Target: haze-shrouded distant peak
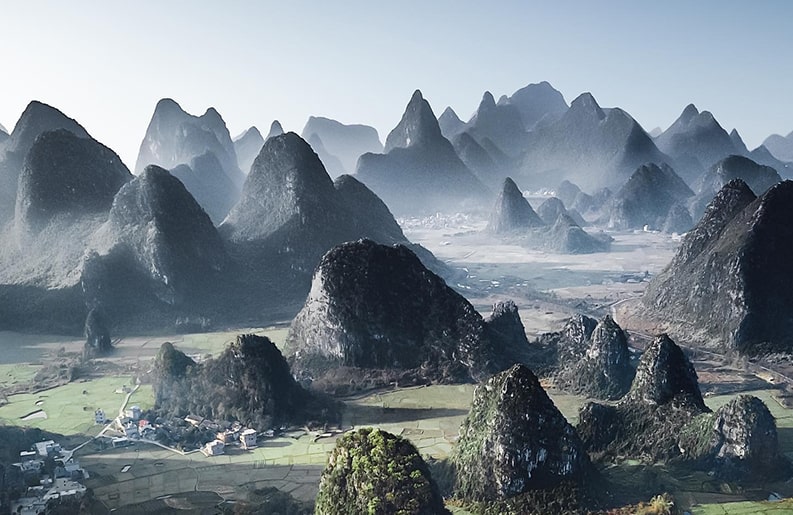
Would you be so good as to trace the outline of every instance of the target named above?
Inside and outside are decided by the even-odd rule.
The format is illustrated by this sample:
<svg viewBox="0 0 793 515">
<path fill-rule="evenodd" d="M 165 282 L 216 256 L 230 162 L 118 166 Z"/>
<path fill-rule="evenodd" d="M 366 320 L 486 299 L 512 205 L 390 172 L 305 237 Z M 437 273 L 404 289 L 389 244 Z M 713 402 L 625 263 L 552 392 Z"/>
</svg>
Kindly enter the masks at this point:
<svg viewBox="0 0 793 515">
<path fill-rule="evenodd" d="M 413 94 L 398 125 L 387 136 L 384 152 L 388 153 L 395 148 L 405 148 L 417 145 L 422 145 L 443 137 L 437 120 L 429 104 L 423 97 L 421 91 L 417 89 Z"/>
<path fill-rule="evenodd" d="M 279 121 L 278 120 L 274 120 L 271 125 L 267 136 L 264 141 L 271 139 L 270 138 L 284 134 L 284 131 Z"/>
</svg>

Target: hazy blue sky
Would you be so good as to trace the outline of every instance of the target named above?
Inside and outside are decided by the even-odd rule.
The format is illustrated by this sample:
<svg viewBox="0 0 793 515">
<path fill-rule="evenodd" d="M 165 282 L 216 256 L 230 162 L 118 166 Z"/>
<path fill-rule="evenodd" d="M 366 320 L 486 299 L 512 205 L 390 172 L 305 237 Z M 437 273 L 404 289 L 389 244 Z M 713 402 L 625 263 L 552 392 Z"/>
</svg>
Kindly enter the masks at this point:
<svg viewBox="0 0 793 515">
<path fill-rule="evenodd" d="M 255 123 L 264 133 L 272 119 L 279 118 L 286 129 L 300 132 L 309 114 L 374 125 L 383 138 L 396 123 L 413 90 L 420 87 L 438 115 L 449 104 L 465 119 L 472 113 L 486 89 L 497 97 L 533 82 L 547 80 L 563 93 L 568 102 L 583 91 L 591 91 L 603 107 L 620 106 L 632 114 L 646 129 L 668 126 L 689 102 L 712 112 L 727 130 L 736 127 L 752 147 L 774 132 L 786 134 L 793 129 L 793 70 L 791 66 L 793 1 L 768 1 L 518 1 L 260 1 L 14 1 L 4 2 L 0 14 L 0 122 L 10 130 L 29 100 L 37 99 L 55 106 L 82 123 L 93 136 L 117 151 L 131 168 L 156 100 L 172 96 L 188 111 L 199 114 L 212 104 L 224 117 L 233 136 Z"/>
</svg>

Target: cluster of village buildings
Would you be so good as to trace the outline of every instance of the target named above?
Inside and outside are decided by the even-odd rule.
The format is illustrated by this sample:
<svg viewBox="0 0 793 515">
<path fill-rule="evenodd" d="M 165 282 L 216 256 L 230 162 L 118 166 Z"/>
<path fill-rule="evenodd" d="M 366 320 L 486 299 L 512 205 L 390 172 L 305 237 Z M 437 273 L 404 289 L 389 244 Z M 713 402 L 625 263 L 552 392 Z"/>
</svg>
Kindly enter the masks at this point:
<svg viewBox="0 0 793 515">
<path fill-rule="evenodd" d="M 89 477 L 88 472 L 80 466 L 79 462 L 63 451 L 61 445 L 51 440 L 36 443 L 31 450 L 20 452 L 20 462 L 12 464 L 13 467 L 18 467 L 25 485 L 29 485 L 20 498 L 11 501 L 11 513 L 23 515 L 36 515 L 46 512 L 48 505 L 65 500 L 80 500 L 85 495 L 86 489 L 82 482 Z M 51 459 L 55 465 L 53 470 L 46 463 Z"/>
<path fill-rule="evenodd" d="M 247 450 L 257 447 L 257 434 L 256 430 L 244 427 L 238 422 L 224 426 L 211 420 L 188 414 L 184 419 L 188 426 L 196 428 L 205 433 L 214 432 L 216 437 L 202 446 L 199 450 L 207 456 L 214 456 L 224 454 L 226 446 L 234 445 Z M 162 428 L 171 433 L 175 430 L 173 423 L 159 419 L 153 422 L 142 417 L 142 410 L 136 405 L 124 411 L 124 416 L 116 418 L 112 424 L 120 436 L 111 437 L 111 442 L 114 447 L 118 447 L 128 445 L 140 440 L 156 441 L 157 430 Z M 98 409 L 95 413 L 95 423 L 104 425 L 108 422 L 102 409 Z M 274 436 L 270 430 L 265 436 Z"/>
</svg>

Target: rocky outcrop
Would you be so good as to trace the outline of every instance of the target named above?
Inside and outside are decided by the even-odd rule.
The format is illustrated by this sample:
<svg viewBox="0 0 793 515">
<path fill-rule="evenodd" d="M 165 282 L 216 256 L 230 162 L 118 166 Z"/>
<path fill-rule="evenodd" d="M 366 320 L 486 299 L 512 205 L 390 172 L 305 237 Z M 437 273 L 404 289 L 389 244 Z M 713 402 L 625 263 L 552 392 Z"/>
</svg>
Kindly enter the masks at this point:
<svg viewBox="0 0 793 515">
<path fill-rule="evenodd" d="M 441 211 L 456 211 L 479 208 L 489 199 L 490 192 L 457 155 L 451 143 L 442 134 L 440 128 L 429 104 L 417 89 L 412 97 L 399 124 L 388 135 L 383 154 L 368 153 L 361 156 L 358 162 L 356 177 L 383 199 L 392 211 L 398 214 L 423 214 Z"/>
<path fill-rule="evenodd" d="M 64 129 L 81 138 L 86 138 L 90 137 L 81 125 L 55 108 L 37 101 L 32 101 L 26 108 L 4 145 L 0 150 L 0 222 L 4 222 L 14 217 L 17 189 L 20 175 L 22 171 L 25 158 L 33 145 L 37 137 L 45 132 Z"/>
<path fill-rule="evenodd" d="M 331 168 L 327 171 L 334 177 L 343 174 L 349 174 L 355 172 L 358 158 L 365 153 L 380 153 L 384 150 L 376 129 L 367 125 L 355 124 L 348 125 L 329 118 L 310 116 L 302 132 L 301 136 L 314 147 L 311 139 L 314 134 L 321 140 L 327 153 L 337 158 L 339 162 L 339 170 L 335 175 Z M 326 164 L 326 169 L 330 167 Z"/>
<path fill-rule="evenodd" d="M 239 166 L 243 173 L 248 174 L 255 158 L 259 153 L 264 143 L 264 139 L 258 129 L 254 125 L 233 140 L 234 146 L 238 161 Z"/>
<path fill-rule="evenodd" d="M 525 328 L 520 318 L 517 305 L 511 300 L 501 301 L 494 304 L 491 314 L 486 321 L 490 333 L 499 341 L 509 348 L 514 349 L 524 349 L 528 348 L 529 344 L 526 334 Z"/>
<path fill-rule="evenodd" d="M 608 228 L 623 230 L 632 229 L 640 229 L 646 226 L 658 230 L 662 229 L 672 207 L 676 204 L 693 196 L 693 192 L 674 171 L 667 165 L 646 164 L 636 170 L 628 181 L 611 199 L 605 208 L 601 221 Z"/>
<path fill-rule="evenodd" d="M 570 321 L 557 342 L 559 359 L 554 379 L 555 385 L 561 389 L 597 399 L 612 400 L 621 398 L 629 389 L 635 373 L 631 365 L 626 334 L 608 315 L 591 330 L 592 320 L 582 316 Z"/>
<path fill-rule="evenodd" d="M 678 440 L 681 430 L 696 416 L 709 411 L 705 405 L 699 390 L 696 372 L 682 350 L 667 335 L 660 335 L 645 350 L 628 393 L 615 406 L 590 402 L 584 405 L 579 412 L 578 432 L 590 452 L 612 456 L 621 456 L 660 461 L 666 460 L 680 455 Z"/>
<path fill-rule="evenodd" d="M 285 132 L 282 127 L 282 126 L 278 120 L 274 120 L 271 124 L 270 128 L 266 137 L 265 138 L 265 142 L 270 139 L 277 136 L 283 135 Z"/>
<path fill-rule="evenodd" d="M 490 501 L 510 498 L 535 490 L 554 488 L 566 481 L 577 481 L 589 472 L 590 464 L 585 449 L 575 430 L 565 419 L 543 389 L 535 375 L 525 365 L 516 365 L 496 375 L 476 388 L 470 413 L 460 428 L 460 436 L 451 458 L 457 472 L 455 495 L 467 500 Z"/>
<path fill-rule="evenodd" d="M 403 246 L 383 246 L 367 240 L 338 245 L 324 256 L 316 270 L 305 305 L 292 322 L 287 340 L 286 352 L 293 365 L 293 372 L 300 378 L 317 380 L 337 373 L 339 369 L 358 370 L 350 374 L 366 374 L 373 371 L 384 380 L 405 383 L 439 382 L 443 383 L 470 382 L 506 368 L 520 360 L 526 349 L 516 347 L 514 339 L 502 341 L 476 311 L 470 303 L 445 284 L 442 279 L 425 268 L 413 253 Z M 506 333 L 514 335 L 514 327 Z"/>
<path fill-rule="evenodd" d="M 793 296 L 787 285 L 792 280 L 790 263 L 793 258 L 793 249 L 787 243 L 793 236 L 793 229 L 789 223 L 793 201 L 793 182 L 787 181 L 777 184 L 756 200 L 744 181 L 736 180 L 726 184 L 708 207 L 701 221 L 684 239 L 672 262 L 649 285 L 642 300 L 649 314 L 662 321 L 675 321 L 670 329 L 706 346 L 730 349 L 749 354 L 771 351 L 789 351 L 793 345 L 793 318 L 790 314 L 793 307 Z"/>
<path fill-rule="evenodd" d="M 511 178 L 505 178 L 501 192 L 496 201 L 487 226 L 487 231 L 496 234 L 501 234 L 518 232 L 545 225 L 542 219 L 538 216 L 515 183 Z"/>
<path fill-rule="evenodd" d="M 426 463 L 412 443 L 402 437 L 377 429 L 365 428 L 346 434 L 338 440 L 335 447 L 328 457 L 328 462 L 321 476 L 315 511 L 316 515 L 365 515 L 373 513 L 400 513 L 422 515 L 450 515 L 444 506 L 443 499 Z"/>
<path fill-rule="evenodd" d="M 35 141 L 27 155 L 19 180 L 19 188 L 16 199 L 15 222 L 20 235 L 34 236 L 56 217 L 66 217 L 73 220 L 85 215 L 109 212 L 114 196 L 125 183 L 132 179 L 132 175 L 113 151 L 89 137 L 80 137 L 64 129 L 42 133 Z"/>
<path fill-rule="evenodd" d="M 275 345 L 266 337 L 249 334 L 238 336 L 219 356 L 197 363 L 169 343 L 163 344 L 156 358 L 152 374 L 156 408 L 172 416 L 196 415 L 218 421 L 238 421 L 262 431 L 285 424 L 338 422 L 338 408 L 335 403 L 318 397 L 299 386 L 292 377 L 287 363 Z"/>
<path fill-rule="evenodd" d="M 735 179 L 742 179 L 756 195 L 760 195 L 782 180 L 776 170 L 768 166 L 758 164 L 746 157 L 735 155 L 731 155 L 714 164 L 703 176 L 700 181 L 697 194 L 690 202 L 691 210 L 697 220 L 702 216 L 707 205 L 724 185 Z"/>
<path fill-rule="evenodd" d="M 99 308 L 94 308 L 89 311 L 85 321 L 84 334 L 86 341 L 84 347 L 84 356 L 88 358 L 108 354 L 112 349 L 112 342 L 109 330 L 105 316 Z"/>
<path fill-rule="evenodd" d="M 783 476 L 789 468 L 789 463 L 780 455 L 776 422 L 765 403 L 756 397 L 748 395 L 740 395 L 714 412 L 703 414 L 697 417 L 682 430 L 679 443 L 681 452 L 686 459 L 694 460 L 707 469 L 720 479 L 761 481 Z"/>
</svg>

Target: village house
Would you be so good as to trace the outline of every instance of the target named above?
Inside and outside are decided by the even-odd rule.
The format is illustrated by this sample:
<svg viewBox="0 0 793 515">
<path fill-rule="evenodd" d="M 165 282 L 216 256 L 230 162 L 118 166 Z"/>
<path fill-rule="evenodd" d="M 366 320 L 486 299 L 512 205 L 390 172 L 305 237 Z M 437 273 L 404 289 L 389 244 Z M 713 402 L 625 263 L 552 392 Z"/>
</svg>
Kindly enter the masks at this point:
<svg viewBox="0 0 793 515">
<path fill-rule="evenodd" d="M 257 432 L 253 429 L 245 429 L 240 435 L 240 442 L 243 449 L 251 449 L 256 447 L 257 443 Z"/>
<path fill-rule="evenodd" d="M 201 452 L 208 457 L 220 455 L 224 454 L 224 449 L 225 445 L 224 442 L 217 440 L 206 443 L 201 449 Z"/>
</svg>

